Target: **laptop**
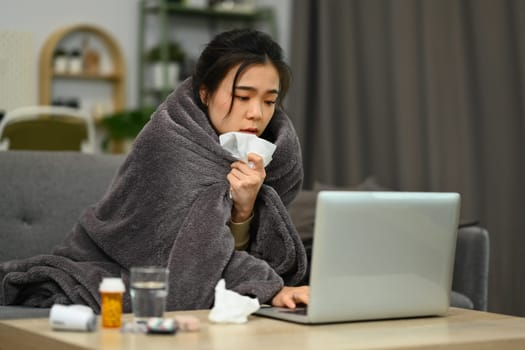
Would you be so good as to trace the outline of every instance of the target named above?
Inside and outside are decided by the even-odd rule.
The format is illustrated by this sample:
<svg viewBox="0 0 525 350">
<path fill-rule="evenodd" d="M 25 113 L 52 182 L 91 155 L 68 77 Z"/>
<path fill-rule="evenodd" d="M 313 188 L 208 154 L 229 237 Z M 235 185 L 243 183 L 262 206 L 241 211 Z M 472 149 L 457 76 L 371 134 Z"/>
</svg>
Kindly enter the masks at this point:
<svg viewBox="0 0 525 350">
<path fill-rule="evenodd" d="M 320 191 L 317 198 L 310 280 L 310 301 L 307 308 L 291 309 L 263 306 L 254 314 L 293 322 L 310 324 L 445 315 L 449 307 L 460 206 L 460 197 L 459 193 Z"/>
</svg>

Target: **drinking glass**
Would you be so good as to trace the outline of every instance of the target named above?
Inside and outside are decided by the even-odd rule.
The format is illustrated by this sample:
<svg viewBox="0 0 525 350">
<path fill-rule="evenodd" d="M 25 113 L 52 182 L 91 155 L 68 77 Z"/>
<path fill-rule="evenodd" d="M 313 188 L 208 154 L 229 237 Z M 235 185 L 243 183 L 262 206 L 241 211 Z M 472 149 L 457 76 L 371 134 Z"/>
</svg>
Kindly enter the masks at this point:
<svg viewBox="0 0 525 350">
<path fill-rule="evenodd" d="M 166 300 L 168 292 L 168 281 L 169 271 L 166 267 L 150 266 L 144 267 L 132 267 L 130 271 L 130 290 L 132 302 L 132 308 L 135 322 L 145 322 L 152 317 L 163 317 L 166 306 Z"/>
</svg>

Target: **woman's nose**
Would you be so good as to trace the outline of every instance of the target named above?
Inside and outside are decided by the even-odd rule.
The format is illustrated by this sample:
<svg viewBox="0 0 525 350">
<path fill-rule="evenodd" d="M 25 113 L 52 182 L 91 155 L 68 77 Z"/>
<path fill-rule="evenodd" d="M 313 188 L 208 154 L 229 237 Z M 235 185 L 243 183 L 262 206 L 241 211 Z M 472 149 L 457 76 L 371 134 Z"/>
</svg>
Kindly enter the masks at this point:
<svg viewBox="0 0 525 350">
<path fill-rule="evenodd" d="M 250 119 L 260 119 L 262 116 L 262 108 L 260 103 L 255 101 L 253 101 L 250 105 L 247 112 L 247 117 Z"/>
</svg>

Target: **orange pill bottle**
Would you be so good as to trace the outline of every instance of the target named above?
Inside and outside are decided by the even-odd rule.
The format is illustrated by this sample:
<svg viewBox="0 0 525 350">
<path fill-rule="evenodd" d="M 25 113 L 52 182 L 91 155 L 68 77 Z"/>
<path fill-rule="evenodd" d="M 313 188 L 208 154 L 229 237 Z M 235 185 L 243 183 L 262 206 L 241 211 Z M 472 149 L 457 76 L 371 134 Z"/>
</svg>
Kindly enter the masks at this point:
<svg viewBox="0 0 525 350">
<path fill-rule="evenodd" d="M 103 278 L 98 291 L 101 293 L 101 309 L 102 327 L 107 328 L 120 328 L 122 323 L 123 303 L 123 295 L 125 291 L 125 286 L 121 278 Z"/>
</svg>

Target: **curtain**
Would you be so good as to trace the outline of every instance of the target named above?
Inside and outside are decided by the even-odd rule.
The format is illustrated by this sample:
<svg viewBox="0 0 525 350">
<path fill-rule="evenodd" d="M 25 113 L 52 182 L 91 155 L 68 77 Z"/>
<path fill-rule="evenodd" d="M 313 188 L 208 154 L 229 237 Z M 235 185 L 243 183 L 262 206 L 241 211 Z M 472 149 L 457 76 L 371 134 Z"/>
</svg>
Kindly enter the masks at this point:
<svg viewBox="0 0 525 350">
<path fill-rule="evenodd" d="M 491 243 L 489 290 L 489 311 L 525 316 L 525 223 L 524 200 L 525 190 L 525 0 L 295 0 L 293 4 L 291 63 L 294 79 L 287 106 L 302 143 L 305 169 L 305 188 L 311 187 L 316 182 L 334 185 L 355 185 L 371 175 L 382 186 L 395 190 L 418 191 L 456 191 L 462 195 L 461 221 L 477 221 L 489 230 Z"/>
</svg>

